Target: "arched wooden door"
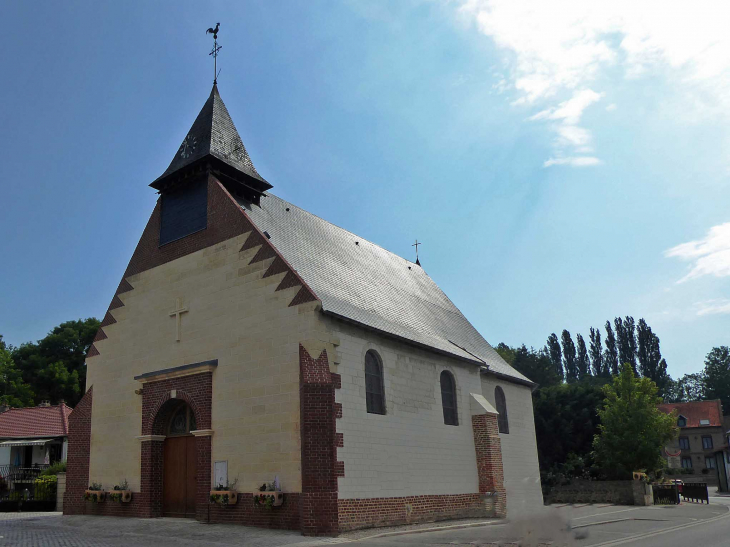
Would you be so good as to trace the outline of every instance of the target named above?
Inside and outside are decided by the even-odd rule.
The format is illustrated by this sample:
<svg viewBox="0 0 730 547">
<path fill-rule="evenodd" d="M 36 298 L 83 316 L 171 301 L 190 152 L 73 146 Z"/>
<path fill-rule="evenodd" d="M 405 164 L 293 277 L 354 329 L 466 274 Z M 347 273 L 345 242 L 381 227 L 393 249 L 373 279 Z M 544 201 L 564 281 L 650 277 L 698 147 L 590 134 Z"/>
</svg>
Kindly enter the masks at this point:
<svg viewBox="0 0 730 547">
<path fill-rule="evenodd" d="M 168 517 L 180 517 L 195 518 L 195 506 L 197 475 L 197 455 L 195 447 L 195 437 L 191 435 L 190 431 L 195 430 L 195 422 L 193 413 L 188 405 L 180 401 L 172 413 L 167 430 L 167 436 L 164 442 L 163 455 L 163 502 L 162 515 Z"/>
</svg>

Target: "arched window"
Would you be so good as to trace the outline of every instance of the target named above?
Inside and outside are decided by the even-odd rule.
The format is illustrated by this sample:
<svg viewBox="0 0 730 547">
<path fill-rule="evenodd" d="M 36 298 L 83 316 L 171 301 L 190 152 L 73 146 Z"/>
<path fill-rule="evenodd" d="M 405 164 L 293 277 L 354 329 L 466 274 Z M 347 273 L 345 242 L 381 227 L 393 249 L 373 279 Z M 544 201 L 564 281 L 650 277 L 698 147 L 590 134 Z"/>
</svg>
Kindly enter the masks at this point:
<svg viewBox="0 0 730 547">
<path fill-rule="evenodd" d="M 442 371 L 440 377 L 440 381 L 442 401 L 444 421 L 445 425 L 458 425 L 458 421 L 455 384 L 454 379 L 451 373 L 447 371 Z"/>
<path fill-rule="evenodd" d="M 370 350 L 366 353 L 365 360 L 366 402 L 367 412 L 377 414 L 385 414 L 385 406 L 384 389 L 382 361 L 375 351 Z"/>
<path fill-rule="evenodd" d="M 509 434 L 509 430 L 508 417 L 506 401 L 503 389 L 499 385 L 495 389 L 495 399 L 496 409 L 499 414 L 498 417 L 498 427 L 499 433 Z"/>
<path fill-rule="evenodd" d="M 172 413 L 168 426 L 167 435 L 172 436 L 189 435 L 191 431 L 196 430 L 195 416 L 191 408 L 182 401 Z"/>
</svg>

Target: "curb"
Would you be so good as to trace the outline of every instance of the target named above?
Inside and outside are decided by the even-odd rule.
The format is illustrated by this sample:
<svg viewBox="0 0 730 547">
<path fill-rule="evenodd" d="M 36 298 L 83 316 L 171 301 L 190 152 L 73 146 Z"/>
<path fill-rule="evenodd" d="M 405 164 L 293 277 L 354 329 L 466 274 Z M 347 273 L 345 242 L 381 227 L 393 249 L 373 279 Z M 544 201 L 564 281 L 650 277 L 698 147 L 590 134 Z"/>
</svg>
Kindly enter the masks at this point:
<svg viewBox="0 0 730 547">
<path fill-rule="evenodd" d="M 472 523 L 454 525 L 440 526 L 420 529 L 386 532 L 382 533 L 350 540 L 350 541 L 355 542 L 363 540 L 386 537 L 441 531 L 463 529 L 474 527 L 493 526 L 508 524 L 510 520 L 504 519 L 494 520 Z"/>
</svg>

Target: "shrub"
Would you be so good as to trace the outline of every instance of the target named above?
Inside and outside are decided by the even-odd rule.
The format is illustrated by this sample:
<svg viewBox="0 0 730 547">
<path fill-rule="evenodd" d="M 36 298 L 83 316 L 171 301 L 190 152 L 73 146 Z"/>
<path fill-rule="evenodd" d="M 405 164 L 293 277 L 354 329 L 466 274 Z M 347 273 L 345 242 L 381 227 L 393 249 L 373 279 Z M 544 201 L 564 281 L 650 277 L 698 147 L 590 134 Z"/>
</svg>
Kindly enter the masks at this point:
<svg viewBox="0 0 730 547">
<path fill-rule="evenodd" d="M 59 473 L 65 473 L 67 465 L 66 460 L 54 463 L 40 473 L 41 476 L 57 475 Z"/>
</svg>

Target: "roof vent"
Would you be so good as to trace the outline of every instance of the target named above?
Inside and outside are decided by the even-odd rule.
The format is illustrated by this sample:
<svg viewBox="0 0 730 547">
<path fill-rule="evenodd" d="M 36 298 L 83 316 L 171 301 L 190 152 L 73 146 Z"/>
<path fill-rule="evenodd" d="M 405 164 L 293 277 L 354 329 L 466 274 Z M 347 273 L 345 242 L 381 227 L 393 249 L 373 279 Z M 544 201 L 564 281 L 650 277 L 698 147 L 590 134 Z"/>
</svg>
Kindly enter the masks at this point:
<svg viewBox="0 0 730 547">
<path fill-rule="evenodd" d="M 359 241 L 357 241 L 356 240 L 355 245 L 358 245 L 359 247 Z"/>
<path fill-rule="evenodd" d="M 288 213 L 290 210 L 290 208 L 288 207 L 285 209 Z"/>
<path fill-rule="evenodd" d="M 266 239 L 271 239 L 271 238 L 270 234 L 266 231 L 263 232 L 263 234 L 268 238 Z"/>
</svg>

